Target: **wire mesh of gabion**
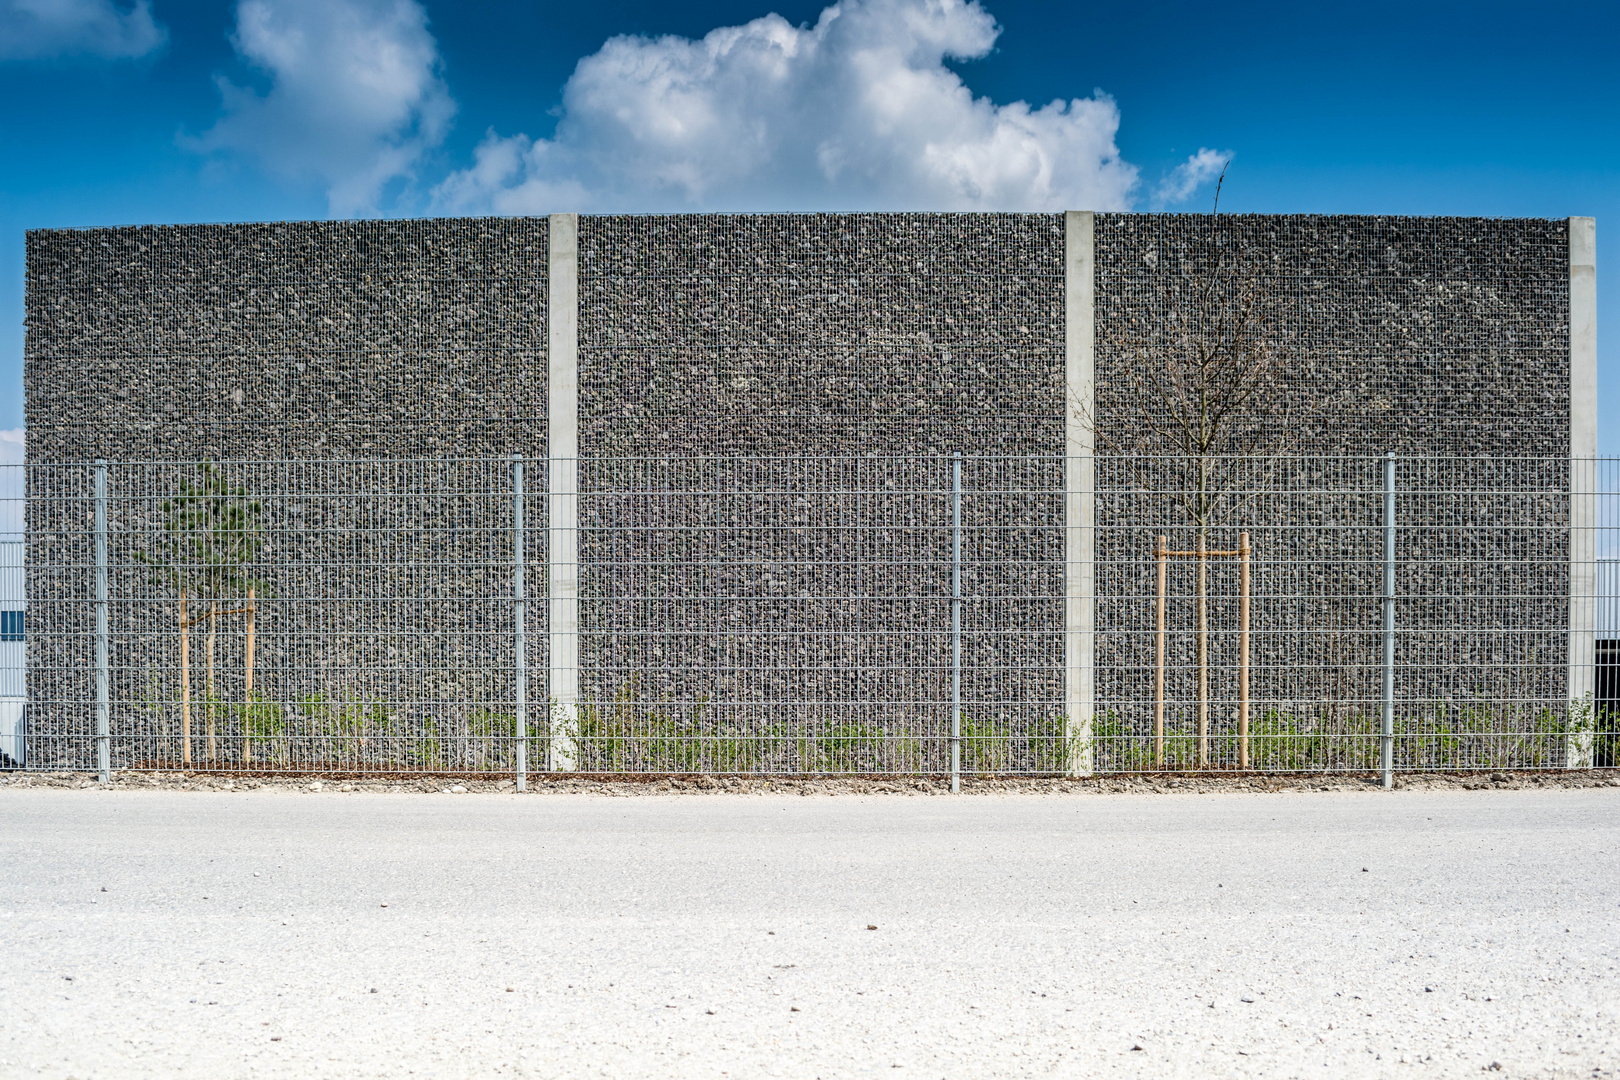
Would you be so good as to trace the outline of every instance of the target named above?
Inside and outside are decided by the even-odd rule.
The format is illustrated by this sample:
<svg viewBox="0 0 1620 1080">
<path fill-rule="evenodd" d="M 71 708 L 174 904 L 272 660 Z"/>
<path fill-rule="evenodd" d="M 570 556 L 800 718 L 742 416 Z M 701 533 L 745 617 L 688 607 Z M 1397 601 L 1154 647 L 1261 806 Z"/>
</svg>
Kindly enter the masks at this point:
<svg viewBox="0 0 1620 1080">
<path fill-rule="evenodd" d="M 25 381 L 30 461 L 250 459 L 543 455 L 547 380 L 548 222 L 543 218 L 464 219 L 253 223 L 38 231 L 28 234 Z"/>
<path fill-rule="evenodd" d="M 585 458 L 706 452 L 735 456 L 914 454 L 1062 452 L 1064 423 L 1063 218 L 1053 214 L 713 214 L 589 216 L 580 219 L 580 448 Z"/>
<path fill-rule="evenodd" d="M 1145 424 L 1164 404 L 1142 375 L 1186 339 L 1193 297 L 1208 291 L 1246 294 L 1262 313 L 1264 351 L 1276 354 L 1263 399 L 1251 410 L 1279 422 L 1259 445 L 1269 452 L 1355 454 L 1555 456 L 1570 453 L 1569 231 L 1567 220 L 1302 215 L 1108 214 L 1096 217 L 1096 428 L 1099 452 L 1160 454 L 1178 450 L 1179 441 L 1150 438 Z"/>
</svg>

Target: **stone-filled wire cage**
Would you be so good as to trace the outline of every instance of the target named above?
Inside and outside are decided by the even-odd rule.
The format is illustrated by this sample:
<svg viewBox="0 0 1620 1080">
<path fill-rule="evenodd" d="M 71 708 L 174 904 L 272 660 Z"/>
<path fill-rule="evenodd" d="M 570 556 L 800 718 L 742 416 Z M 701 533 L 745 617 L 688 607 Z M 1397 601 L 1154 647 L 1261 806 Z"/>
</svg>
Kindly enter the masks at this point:
<svg viewBox="0 0 1620 1080">
<path fill-rule="evenodd" d="M 1396 748 L 1400 767 L 1541 766 L 1564 762 L 1570 719 L 1570 235 L 1565 221 L 1311 216 L 1106 214 L 1096 216 L 1096 385 L 1084 417 L 1098 448 L 1098 701 L 1099 759 L 1124 763 L 1237 763 L 1239 569 L 1234 559 L 1210 560 L 1210 743 L 1196 743 L 1195 559 L 1169 562 L 1165 744 L 1152 736 L 1156 673 L 1154 545 L 1160 534 L 1174 551 L 1197 546 L 1188 493 L 1201 462 L 1214 470 L 1208 547 L 1234 551 L 1245 529 L 1254 543 L 1250 686 L 1251 761 L 1261 767 L 1362 768 L 1375 766 L 1383 689 L 1381 456 L 1397 453 L 1398 588 L 1397 688 L 1404 733 Z M 1176 422 L 1199 422 L 1186 398 L 1164 390 L 1169 374 L 1195 383 L 1189 353 L 1230 343 L 1233 317 L 1245 302 L 1259 314 L 1252 346 L 1265 353 L 1263 391 L 1239 410 L 1209 450 L 1192 447 Z"/>
<path fill-rule="evenodd" d="M 711 453 L 725 457 L 798 457 L 1062 454 L 1064 426 L 1063 218 L 1052 214 L 897 214 L 635 215 L 580 217 L 579 436 L 583 459 Z"/>
<path fill-rule="evenodd" d="M 27 260 L 27 337 L 24 375 L 29 462 L 245 460 L 546 456 L 548 223 L 543 219 L 478 219 L 453 221 L 344 221 L 63 230 L 30 233 Z"/>
<path fill-rule="evenodd" d="M 1263 323 L 1257 337 L 1279 359 L 1267 372 L 1265 396 L 1253 405 L 1263 430 L 1216 454 L 1474 457 L 1568 457 L 1570 441 L 1569 231 L 1565 221 L 1296 215 L 1101 215 L 1096 216 L 1096 387 L 1091 417 L 1099 454 L 1173 456 L 1184 448 L 1151 435 L 1144 420 L 1163 413 L 1164 403 L 1131 368 L 1165 354 L 1179 337 L 1177 320 L 1196 313 L 1199 289 L 1252 297 Z"/>
</svg>

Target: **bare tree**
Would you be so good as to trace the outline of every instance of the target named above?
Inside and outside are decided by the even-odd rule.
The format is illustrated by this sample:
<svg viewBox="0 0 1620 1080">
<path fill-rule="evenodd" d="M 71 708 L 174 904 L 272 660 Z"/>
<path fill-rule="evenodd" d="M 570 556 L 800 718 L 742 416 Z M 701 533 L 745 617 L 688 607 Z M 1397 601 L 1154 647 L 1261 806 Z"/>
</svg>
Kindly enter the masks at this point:
<svg viewBox="0 0 1620 1080">
<path fill-rule="evenodd" d="M 1156 317 L 1105 337 L 1098 343 L 1111 354 L 1110 372 L 1118 372 L 1105 404 L 1079 409 L 1101 452 L 1119 457 L 1135 473 L 1139 488 L 1168 492 L 1195 533 L 1198 553 L 1209 551 L 1209 532 L 1252 495 L 1254 483 L 1268 472 L 1262 465 L 1297 443 L 1301 389 L 1309 380 L 1303 353 L 1291 348 L 1280 325 L 1279 298 L 1266 279 L 1266 259 L 1219 215 L 1219 201 L 1227 170 L 1223 169 L 1203 235 L 1171 265 L 1159 267 Z M 1199 765 L 1208 765 L 1209 690 L 1208 557 L 1200 553 L 1197 562 L 1196 615 L 1197 728 Z M 1098 423 L 1097 410 L 1109 408 L 1108 424 Z"/>
</svg>

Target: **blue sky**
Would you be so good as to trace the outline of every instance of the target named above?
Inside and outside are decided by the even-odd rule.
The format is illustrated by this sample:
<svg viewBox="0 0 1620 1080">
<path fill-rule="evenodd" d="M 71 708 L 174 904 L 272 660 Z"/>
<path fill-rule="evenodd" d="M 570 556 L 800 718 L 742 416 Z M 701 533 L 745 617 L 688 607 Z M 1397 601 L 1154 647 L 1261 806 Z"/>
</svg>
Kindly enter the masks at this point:
<svg viewBox="0 0 1620 1080">
<path fill-rule="evenodd" d="M 150 0 L 0 0 L 0 429 L 21 425 L 23 230 L 37 227 L 578 209 L 1205 208 L 1212 152 L 1235 154 L 1223 210 L 1598 217 L 1600 452 L 1620 455 L 1620 354 L 1609 331 L 1620 318 L 1620 272 L 1608 271 L 1620 221 L 1620 4 L 1044 4 L 1005 0 L 853 0 L 832 20 L 821 3 L 445 3 L 434 0 Z"/>
</svg>

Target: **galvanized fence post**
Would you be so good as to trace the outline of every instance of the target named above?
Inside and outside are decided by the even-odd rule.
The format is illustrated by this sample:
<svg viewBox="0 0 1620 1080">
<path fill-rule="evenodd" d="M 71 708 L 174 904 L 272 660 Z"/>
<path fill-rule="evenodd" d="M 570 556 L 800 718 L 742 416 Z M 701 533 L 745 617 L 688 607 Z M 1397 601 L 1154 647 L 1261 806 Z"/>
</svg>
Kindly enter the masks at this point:
<svg viewBox="0 0 1620 1080">
<path fill-rule="evenodd" d="M 960 451 L 953 455 L 952 478 L 952 579 L 951 602 L 952 666 L 951 760 L 950 786 L 953 793 L 960 791 L 961 731 L 961 652 L 962 562 L 961 504 L 962 498 L 962 463 Z"/>
<path fill-rule="evenodd" d="M 110 782 L 109 627 L 108 608 L 107 479 L 107 464 L 105 459 L 96 459 L 94 476 L 95 640 L 95 721 L 97 744 L 98 780 L 103 784 Z"/>
<path fill-rule="evenodd" d="M 1393 789 L 1395 637 L 1395 577 L 1396 573 L 1395 516 L 1395 453 L 1390 451 L 1384 459 L 1384 508 L 1383 661 L 1381 765 L 1383 788 Z"/>
<path fill-rule="evenodd" d="M 520 792 L 526 791 L 527 755 L 527 688 L 525 615 L 526 609 L 524 523 L 524 462 L 521 454 L 513 454 L 513 479 L 514 501 L 513 515 L 515 655 L 515 683 L 516 789 Z"/>
</svg>

